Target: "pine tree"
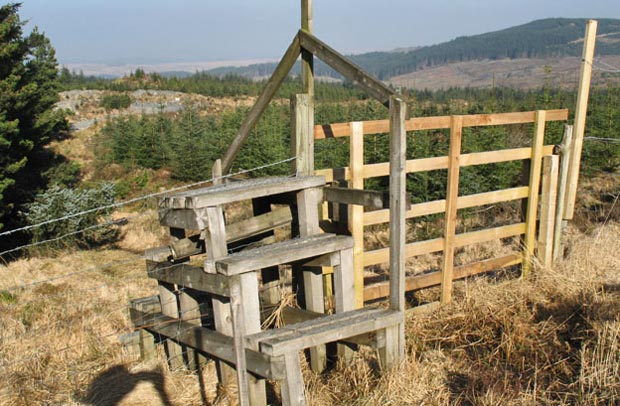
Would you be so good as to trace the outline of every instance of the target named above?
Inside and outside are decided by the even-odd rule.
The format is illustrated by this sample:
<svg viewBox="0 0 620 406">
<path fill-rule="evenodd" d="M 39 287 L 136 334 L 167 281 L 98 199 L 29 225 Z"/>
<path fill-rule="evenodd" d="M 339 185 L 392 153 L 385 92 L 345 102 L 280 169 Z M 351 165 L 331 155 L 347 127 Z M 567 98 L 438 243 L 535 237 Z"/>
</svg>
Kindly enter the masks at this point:
<svg viewBox="0 0 620 406">
<path fill-rule="evenodd" d="M 20 4 L 8 4 L 0 7 L 0 229 L 15 228 L 24 220 L 19 214 L 24 205 L 32 201 L 37 192 L 45 188 L 50 179 L 46 178 L 51 168 L 59 161 L 59 157 L 45 147 L 52 141 L 60 139 L 67 131 L 68 127 L 62 112 L 54 111 L 53 107 L 58 99 L 58 74 L 55 52 L 47 38 L 35 28 L 29 35 L 23 35 L 23 23 L 18 14 Z M 8 241 L 0 241 L 0 245 L 6 245 Z"/>
</svg>

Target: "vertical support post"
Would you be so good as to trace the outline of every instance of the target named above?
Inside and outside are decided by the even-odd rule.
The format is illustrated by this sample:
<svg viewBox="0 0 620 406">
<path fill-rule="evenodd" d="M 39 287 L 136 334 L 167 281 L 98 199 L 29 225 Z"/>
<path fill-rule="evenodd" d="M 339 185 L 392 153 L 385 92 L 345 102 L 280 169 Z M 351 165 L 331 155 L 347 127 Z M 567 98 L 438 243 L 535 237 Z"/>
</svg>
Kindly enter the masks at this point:
<svg viewBox="0 0 620 406">
<path fill-rule="evenodd" d="M 592 66 L 595 46 L 597 27 L 597 20 L 588 20 L 586 27 L 578 92 L 574 123 L 574 134 L 573 145 L 570 160 L 570 171 L 566 196 L 564 206 L 564 219 L 569 220 L 573 218 L 579 175 L 581 156 L 584 136 L 588 102 L 592 70 Z"/>
<path fill-rule="evenodd" d="M 536 239 L 536 225 L 540 186 L 540 181 L 544 140 L 546 120 L 546 111 L 540 110 L 536 112 L 534 132 L 534 137 L 532 143 L 532 154 L 530 162 L 529 191 L 526 216 L 526 228 L 524 240 L 524 255 L 523 268 L 522 272 L 524 277 L 528 276 L 533 267 L 534 252 Z"/>
<path fill-rule="evenodd" d="M 559 159 L 558 155 L 543 156 L 541 204 L 540 225 L 538 244 L 538 257 L 542 265 L 545 270 L 550 270 L 553 264 L 553 237 L 554 233 L 557 191 Z"/>
<path fill-rule="evenodd" d="M 294 164 L 296 175 L 314 175 L 314 144 L 313 121 L 313 108 L 311 98 L 308 94 L 296 94 L 291 100 L 291 105 L 293 117 L 292 124 L 292 152 L 297 159 Z"/>
<path fill-rule="evenodd" d="M 229 278 L 230 300 L 233 329 L 235 361 L 237 375 L 239 406 L 249 406 L 248 382 L 247 369 L 247 365 L 245 353 L 245 320 L 244 309 L 242 303 L 242 297 L 241 288 L 242 284 L 240 275 Z"/>
<path fill-rule="evenodd" d="M 205 242 L 208 260 L 216 260 L 227 256 L 226 236 L 223 209 L 220 205 L 206 208 L 208 226 L 206 231 Z M 229 301 L 224 298 L 214 296 L 212 299 L 212 304 L 214 316 L 214 322 L 216 330 L 221 333 L 229 336 L 233 336 L 230 305 Z M 216 367 L 220 383 L 225 386 L 234 382 L 234 370 L 223 362 L 216 361 Z M 205 272 L 216 272 L 212 270 L 205 267 Z"/>
<path fill-rule="evenodd" d="M 309 95 L 312 101 L 314 95 L 314 57 L 312 53 L 302 49 L 302 79 L 303 91 Z M 313 33 L 313 0 L 302 0 L 301 5 L 301 28 L 311 34 Z"/>
<path fill-rule="evenodd" d="M 179 299 L 179 293 L 176 285 L 162 282 L 158 282 L 161 307 L 163 315 L 176 319 L 180 318 Z M 174 370 L 183 368 L 183 358 L 184 348 L 176 342 L 170 339 L 167 339 L 165 345 L 166 352 L 169 362 L 170 368 Z M 185 233 L 183 229 L 174 228 L 170 228 L 169 231 L 172 239 L 181 239 L 185 237 Z"/>
<path fill-rule="evenodd" d="M 318 221 L 318 210 L 321 193 L 321 189 L 317 188 L 310 188 L 298 192 L 297 197 L 299 232 L 301 237 L 316 235 L 321 232 Z M 306 309 L 319 313 L 324 313 L 325 309 L 324 303 L 323 280 L 322 272 L 320 268 L 312 267 L 302 267 L 303 278 L 304 294 Z M 320 345 L 315 347 L 310 348 L 310 363 L 313 370 L 317 372 L 323 371 L 326 366 L 326 349 L 324 345 Z"/>
<path fill-rule="evenodd" d="M 349 230 L 354 240 L 354 247 L 353 266 L 355 293 L 355 308 L 363 308 L 364 274 L 363 258 L 364 250 L 364 207 L 359 205 L 350 205 L 348 220 Z M 364 162 L 364 137 L 363 122 L 350 122 L 351 129 L 350 144 L 350 163 L 349 165 L 351 178 L 350 183 L 350 187 L 360 189 L 364 188 L 363 168 Z"/>
<path fill-rule="evenodd" d="M 455 239 L 457 216 L 457 205 L 459 188 L 460 166 L 460 160 L 462 137 L 462 116 L 451 116 L 448 170 L 444 233 L 444 247 L 442 270 L 441 299 L 442 304 L 450 303 L 452 299 L 453 277 L 455 246 Z"/>
<path fill-rule="evenodd" d="M 299 354 L 296 352 L 291 352 L 284 355 L 285 373 L 285 377 L 282 383 L 281 388 L 282 406 L 301 406 L 305 405 L 305 398 L 303 377 L 301 371 L 301 367 L 299 359 Z"/>
<path fill-rule="evenodd" d="M 403 319 L 398 328 L 398 333 L 388 345 L 394 343 L 396 347 L 392 349 L 386 349 L 386 354 L 396 354 L 399 360 L 404 359 L 405 349 L 404 324 L 405 298 L 406 227 L 406 130 L 405 123 L 407 111 L 406 105 L 398 96 L 391 96 L 390 101 L 390 245 L 389 249 L 390 259 L 390 309 L 402 312 Z M 384 366 L 390 366 L 390 357 L 385 356 Z"/>
<path fill-rule="evenodd" d="M 212 167 L 212 176 L 214 185 L 218 185 L 223 183 L 222 175 L 223 177 L 222 168 L 222 164 L 221 159 L 216 159 Z"/>
<path fill-rule="evenodd" d="M 342 250 L 336 254 L 339 258 L 338 264 L 334 270 L 335 311 L 336 313 L 340 313 L 352 310 L 356 308 L 355 297 L 355 281 L 353 272 L 354 258 L 354 249 L 350 249 Z M 351 350 L 346 344 L 338 344 L 337 350 L 339 359 L 348 360 L 353 355 Z"/>
<path fill-rule="evenodd" d="M 563 141 L 560 150 L 560 166 L 558 184 L 557 201 L 553 248 L 553 260 L 556 261 L 561 257 L 563 251 L 562 242 L 563 233 L 566 222 L 563 220 L 564 216 L 564 208 L 566 193 L 569 165 L 570 156 L 572 148 L 572 143 L 573 125 L 565 125 Z"/>
</svg>

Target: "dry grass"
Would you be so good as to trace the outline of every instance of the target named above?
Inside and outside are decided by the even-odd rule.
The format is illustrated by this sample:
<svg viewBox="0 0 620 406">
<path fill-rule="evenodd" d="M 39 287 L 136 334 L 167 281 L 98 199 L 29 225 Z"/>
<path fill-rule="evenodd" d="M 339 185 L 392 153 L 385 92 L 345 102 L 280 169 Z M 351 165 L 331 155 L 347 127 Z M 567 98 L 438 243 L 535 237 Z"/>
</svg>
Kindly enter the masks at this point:
<svg viewBox="0 0 620 406">
<path fill-rule="evenodd" d="M 351 363 L 337 366 L 328 374 L 318 375 L 304 369 L 309 403 L 313 405 L 453 405 L 559 405 L 568 404 L 597 405 L 618 404 L 620 400 L 620 318 L 620 225 L 613 221 L 585 233 L 572 228 L 569 256 L 550 273 L 538 273 L 531 279 L 497 285 L 480 278 L 458 283 L 454 304 L 430 315 L 410 317 L 407 322 L 407 358 L 399 368 L 384 374 L 377 372 L 375 355 L 368 349 L 359 353 Z M 150 295 L 156 292 L 154 281 L 146 277 L 143 262 L 136 254 L 161 242 L 162 235 L 151 213 L 127 226 L 118 245 L 123 248 L 73 252 L 58 256 L 23 259 L 0 268 L 0 400 L 0 405 L 181 405 L 228 404 L 227 396 L 216 398 L 215 374 L 211 363 L 203 372 L 201 382 L 193 373 L 169 370 L 162 349 L 155 362 L 143 363 L 119 345 L 119 336 L 132 331 L 126 306 L 129 299 Z M 503 247 L 499 246 L 462 252 L 465 257 L 475 257 Z M 46 279 L 50 281 L 6 292 L 9 288 Z"/>
</svg>

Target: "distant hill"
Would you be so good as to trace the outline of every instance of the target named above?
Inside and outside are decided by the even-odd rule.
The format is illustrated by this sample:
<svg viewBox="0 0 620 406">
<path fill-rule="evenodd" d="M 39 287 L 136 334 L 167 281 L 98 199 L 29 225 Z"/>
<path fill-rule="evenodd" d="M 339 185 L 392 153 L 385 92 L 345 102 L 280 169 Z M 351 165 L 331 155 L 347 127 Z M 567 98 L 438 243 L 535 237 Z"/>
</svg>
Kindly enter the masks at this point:
<svg viewBox="0 0 620 406">
<path fill-rule="evenodd" d="M 496 61 L 508 59 L 531 59 L 542 61 L 567 57 L 580 57 L 582 48 L 586 19 L 551 18 L 540 20 L 494 32 L 471 36 L 463 36 L 441 44 L 416 48 L 408 48 L 387 52 L 373 52 L 349 56 L 355 63 L 382 80 L 389 81 L 394 78 L 420 71 L 456 63 L 466 63 L 472 61 Z M 611 55 L 620 57 L 620 19 L 599 19 L 596 55 L 601 56 Z M 209 71 L 210 74 L 223 75 L 231 73 L 254 78 L 269 76 L 277 64 L 268 62 L 267 64 L 256 64 L 238 68 L 223 67 Z M 338 77 L 337 73 L 322 63 L 316 63 L 316 76 Z M 296 67 L 293 73 L 298 73 L 300 67 Z"/>
</svg>

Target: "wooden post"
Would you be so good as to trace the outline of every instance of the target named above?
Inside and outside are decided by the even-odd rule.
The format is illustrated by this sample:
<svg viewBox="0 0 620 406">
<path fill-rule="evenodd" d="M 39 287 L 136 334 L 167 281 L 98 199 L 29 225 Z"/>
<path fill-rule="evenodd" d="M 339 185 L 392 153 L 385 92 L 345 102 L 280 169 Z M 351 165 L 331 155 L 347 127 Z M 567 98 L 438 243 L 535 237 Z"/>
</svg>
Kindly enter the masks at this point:
<svg viewBox="0 0 620 406">
<path fill-rule="evenodd" d="M 294 164 L 297 175 L 314 175 L 314 143 L 313 108 L 311 98 L 308 94 L 297 94 L 291 100 L 291 105 L 293 112 L 291 145 L 293 154 L 297 158 Z"/>
<path fill-rule="evenodd" d="M 565 225 L 564 214 L 564 204 L 566 200 L 566 193 L 569 165 L 570 156 L 572 149 L 572 143 L 573 125 L 565 125 L 563 141 L 560 150 L 560 169 L 558 183 L 557 204 L 555 218 L 555 224 L 553 248 L 553 258 L 556 262 L 561 256 L 563 251 L 562 240 Z"/>
<path fill-rule="evenodd" d="M 241 291 L 242 287 L 241 276 L 237 275 L 230 278 L 229 281 L 231 312 L 234 336 L 234 348 L 238 387 L 238 397 L 240 406 L 250 406 L 248 388 L 247 365 L 245 353 L 245 323 L 246 323 L 242 301 L 242 295 Z"/>
<path fill-rule="evenodd" d="M 532 156 L 530 161 L 529 186 L 530 189 L 527 203 L 526 222 L 526 228 L 524 240 L 524 253 L 523 270 L 522 272 L 524 277 L 528 276 L 533 266 L 534 253 L 536 238 L 536 229 L 537 213 L 539 198 L 541 169 L 542 165 L 542 157 L 544 141 L 546 118 L 546 113 L 543 109 L 536 112 L 534 135 L 532 143 Z"/>
<path fill-rule="evenodd" d="M 394 96 L 390 98 L 390 245 L 389 249 L 390 257 L 390 309 L 402 312 L 403 320 L 398 327 L 398 332 L 388 345 L 396 345 L 393 349 L 386 348 L 384 365 L 391 367 L 389 353 L 397 354 L 399 360 L 404 359 L 405 347 L 404 324 L 405 299 L 406 231 L 406 130 L 405 123 L 407 111 L 406 105 L 399 97 Z"/>
<path fill-rule="evenodd" d="M 363 256 L 364 248 L 364 207 L 359 205 L 350 205 L 348 220 L 349 230 L 354 240 L 354 249 L 353 266 L 355 293 L 355 308 L 363 308 L 364 276 Z M 351 122 L 350 150 L 350 162 L 349 166 L 351 175 L 350 186 L 356 189 L 364 189 L 363 169 L 364 161 L 364 137 L 363 122 Z"/>
<path fill-rule="evenodd" d="M 320 188 L 312 188 L 303 190 L 297 193 L 297 198 L 299 229 L 300 236 L 305 237 L 320 234 L 318 219 L 319 202 L 322 194 Z M 325 309 L 324 303 L 323 280 L 323 276 L 320 268 L 314 267 L 303 267 L 303 280 L 304 294 L 306 309 L 319 313 L 324 313 Z M 310 348 L 311 367 L 316 372 L 320 372 L 324 370 L 326 366 L 326 349 L 324 345 L 320 345 L 315 347 Z"/>
<path fill-rule="evenodd" d="M 302 49 L 301 56 L 302 54 L 302 79 L 303 91 L 310 96 L 312 101 L 314 97 L 314 57 L 312 53 Z M 301 5 L 301 28 L 306 31 L 312 34 L 313 32 L 313 0 L 302 0 Z"/>
<path fill-rule="evenodd" d="M 553 237 L 554 233 L 557 191 L 559 158 L 556 154 L 543 157 L 543 168 L 540 222 L 538 244 L 538 257 L 542 265 L 545 270 L 550 270 L 553 264 Z"/>
<path fill-rule="evenodd" d="M 213 207 L 207 207 L 207 226 L 205 242 L 208 259 L 213 260 L 228 256 L 223 209 L 220 205 Z M 212 302 L 214 317 L 214 322 L 216 330 L 221 333 L 229 336 L 233 335 L 231 316 L 230 304 L 227 300 L 217 297 L 213 297 Z M 234 372 L 232 368 L 220 361 L 216 361 L 216 366 L 220 383 L 225 386 L 234 382 Z M 208 272 L 215 272 L 215 270 L 204 269 Z"/>
<path fill-rule="evenodd" d="M 222 175 L 223 177 L 222 168 L 222 164 L 221 159 L 217 159 L 214 163 L 212 168 L 212 172 L 213 184 L 216 185 L 222 184 L 223 182 Z"/>
<path fill-rule="evenodd" d="M 597 20 L 588 20 L 586 27 L 578 92 L 577 101 L 575 112 L 573 145 L 570 160 L 570 170 L 567 191 L 564 206 L 564 219 L 569 220 L 573 218 L 579 175 L 581 156 L 584 136 L 592 69 L 593 60 L 597 28 Z"/>
<path fill-rule="evenodd" d="M 441 303 L 444 304 L 451 302 L 452 294 L 453 276 L 455 245 L 454 246 L 457 217 L 457 211 L 458 191 L 460 172 L 460 157 L 462 134 L 462 116 L 451 116 L 448 170 L 444 233 L 444 248 L 442 269 L 441 298 Z"/>
</svg>

